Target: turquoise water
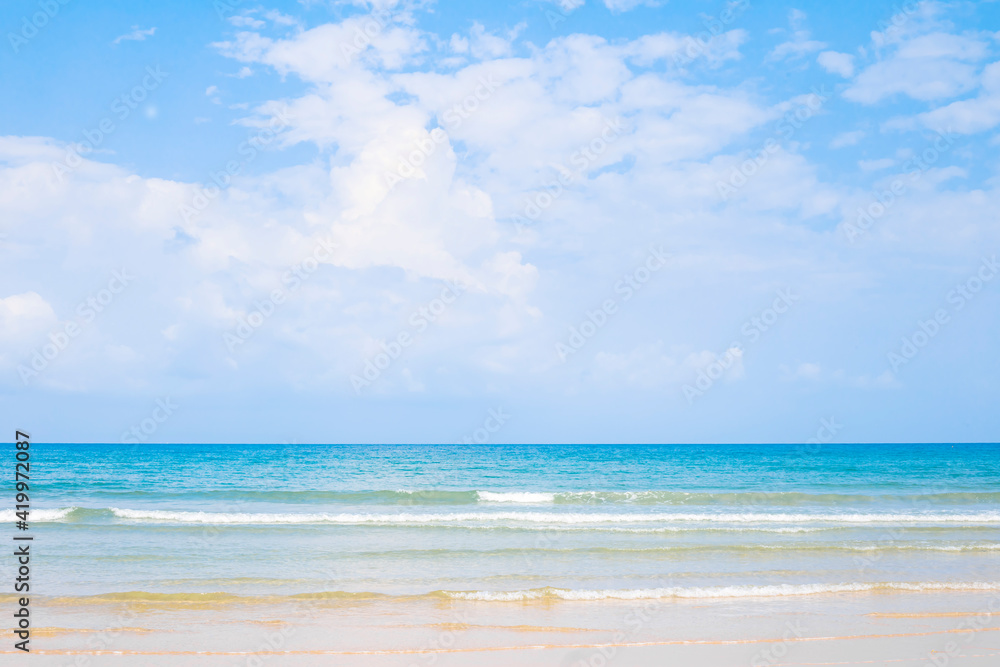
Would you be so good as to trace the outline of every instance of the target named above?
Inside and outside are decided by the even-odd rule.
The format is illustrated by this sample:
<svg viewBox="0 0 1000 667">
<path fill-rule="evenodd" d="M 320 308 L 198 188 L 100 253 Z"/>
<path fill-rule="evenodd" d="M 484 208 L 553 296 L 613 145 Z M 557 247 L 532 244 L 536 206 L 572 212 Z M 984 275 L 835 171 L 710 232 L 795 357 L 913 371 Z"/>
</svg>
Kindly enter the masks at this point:
<svg viewBox="0 0 1000 667">
<path fill-rule="evenodd" d="M 35 594 L 55 596 L 81 596 L 131 592 L 189 594 L 434 596 L 483 599 L 784 596 L 836 591 L 992 589 L 1000 587 L 1000 445 L 828 445 L 818 449 L 802 446 L 419 446 L 65 445 L 41 444 L 32 446 L 31 488 Z"/>
</svg>

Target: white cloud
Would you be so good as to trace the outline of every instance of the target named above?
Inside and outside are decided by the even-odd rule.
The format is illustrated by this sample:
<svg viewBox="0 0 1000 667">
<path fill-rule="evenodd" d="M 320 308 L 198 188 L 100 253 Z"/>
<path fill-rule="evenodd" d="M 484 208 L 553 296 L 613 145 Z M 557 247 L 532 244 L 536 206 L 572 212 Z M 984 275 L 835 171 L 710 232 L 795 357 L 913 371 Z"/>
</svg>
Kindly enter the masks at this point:
<svg viewBox="0 0 1000 667">
<path fill-rule="evenodd" d="M 780 44 L 773 49 L 767 57 L 771 60 L 781 60 L 801 57 L 822 49 L 827 46 L 824 42 L 806 39 L 804 37 L 808 36 L 808 32 L 796 34 L 793 40 Z"/>
<path fill-rule="evenodd" d="M 976 62 L 987 55 L 986 43 L 980 37 L 969 35 L 956 35 L 940 32 L 906 38 L 894 43 L 897 47 L 888 58 L 872 64 L 859 73 L 855 81 L 843 94 L 847 99 L 865 104 L 873 104 L 899 93 L 918 100 L 927 101 L 946 99 L 971 90 L 976 85 Z"/>
<path fill-rule="evenodd" d="M 469 52 L 469 40 L 455 33 L 452 36 L 449 43 L 453 52 L 465 54 Z"/>
<path fill-rule="evenodd" d="M 925 126 L 938 131 L 952 131 L 964 134 L 971 134 L 992 129 L 1000 123 L 1000 62 L 994 62 L 986 67 L 982 72 L 980 94 L 975 98 L 953 102 L 948 105 L 919 115 L 919 119 Z"/>
<path fill-rule="evenodd" d="M 119 251 L 159 277 L 155 294 L 136 289 L 149 313 L 135 334 L 123 337 L 108 320 L 93 350 L 110 364 L 138 364 L 150 370 L 181 361 L 199 375 L 247 371 L 254 355 L 212 360 L 195 342 L 230 329 L 321 238 L 330 237 L 339 245 L 323 269 L 251 343 L 295 339 L 294 350 L 309 350 L 313 362 L 300 355 L 278 372 L 298 383 L 345 386 L 366 340 L 385 338 L 427 295 L 427 286 L 444 279 L 461 279 L 473 285 L 447 326 L 421 350 L 430 359 L 441 344 L 460 360 L 500 374 L 544 365 L 553 356 L 542 331 L 555 325 L 538 299 L 542 273 L 528 255 L 539 242 L 552 243 L 552 230 L 514 246 L 512 227 L 498 218 L 516 212 L 556 174 L 556 165 L 578 169 L 579 151 L 604 135 L 611 138 L 599 156 L 587 162 L 545 215 L 564 232 L 558 244 L 570 244 L 588 229 L 608 225 L 607 203 L 623 196 L 629 201 L 648 189 L 659 197 L 691 197 L 685 178 L 673 178 L 666 192 L 660 184 L 678 161 L 704 159 L 742 133 L 773 117 L 745 92 L 682 84 L 656 73 L 633 74 L 629 61 L 665 57 L 670 50 L 644 39 L 615 44 L 583 34 L 559 38 L 527 57 L 508 56 L 511 34 L 492 42 L 484 29 L 469 36 L 470 50 L 483 60 L 444 74 L 425 67 L 402 75 L 385 69 L 421 59 L 426 37 L 411 27 L 390 25 L 360 53 L 348 58 L 328 45 L 355 34 L 351 20 L 276 39 L 245 31 L 218 48 L 249 67 L 257 65 L 306 80 L 309 88 L 297 98 L 259 105 L 245 123 L 252 128 L 282 109 L 291 123 L 275 144 L 314 143 L 324 156 L 322 161 L 257 177 L 242 176 L 197 217 L 185 222 L 177 212 L 198 190 L 193 184 L 137 177 L 123 170 L 86 160 L 53 190 L 48 163 L 65 155 L 62 146 L 19 140 L 8 143 L 4 159 L 28 161 L 21 172 L 0 172 L 14 206 L 12 215 L 45 235 L 54 252 L 74 253 L 87 272 L 99 273 Z M 403 388 L 442 382 L 424 366 L 408 364 L 409 381 L 385 385 Z M 648 244 L 648 229 L 610 236 L 623 248 Z M 638 161 L 651 184 L 616 169 L 629 160 Z M 48 194 L 25 200 L 15 182 Z M 447 113 L 470 100 L 476 108 L 463 117 Z M 460 161 L 455 148 L 458 144 L 483 159 Z M 395 185 L 386 180 L 408 162 L 412 168 Z M 363 274 L 365 281 L 346 292 L 341 282 Z M 371 317 L 340 318 L 339 312 L 350 307 Z M 439 142 L 428 131 L 437 124 L 448 132 Z M 704 180 L 695 190 L 712 193 L 712 181 Z M 90 243 L 105 250 L 86 255 Z M 74 375 L 74 383 L 99 382 Z M 380 39 L 397 32 L 401 40 Z M 134 382 L 148 381 L 138 371 Z"/>
<path fill-rule="evenodd" d="M 364 355 L 405 328 L 412 312 L 440 292 L 440 280 L 463 279 L 474 285 L 386 380 L 384 392 L 466 392 L 470 376 L 479 387 L 544 386 L 601 387 L 603 382 L 670 389 L 716 358 L 704 348 L 726 349 L 728 331 L 737 336 L 750 302 L 765 308 L 775 297 L 761 285 L 837 282 L 829 276 L 874 281 L 865 262 L 835 251 L 831 224 L 869 203 L 870 189 L 827 182 L 828 171 L 801 152 L 808 130 L 781 145 L 730 202 L 719 201 L 717 182 L 746 160 L 793 101 L 764 103 L 752 83 L 728 85 L 715 78 L 698 81 L 668 65 L 690 42 L 681 34 L 661 33 L 618 42 L 583 34 L 561 36 L 523 52 L 510 46 L 517 34 L 490 34 L 481 26 L 456 39 L 462 62 L 438 68 L 430 48 L 445 45 L 406 23 L 392 23 L 354 55 L 330 46 L 353 41 L 356 19 L 277 37 L 244 31 L 218 48 L 250 69 L 274 71 L 302 81 L 252 109 L 242 123 L 254 129 L 281 111 L 290 122 L 273 145 L 308 144 L 318 155 L 304 164 L 237 179 L 197 217 L 186 222 L 176 213 L 199 189 L 191 183 L 151 178 L 87 159 L 61 183 L 52 181 L 51 162 L 64 158 L 66 146 L 45 139 L 0 139 L 0 200 L 11 235 L 30 248 L 44 247 L 62 271 L 10 291 L 74 303 L 123 257 L 143 271 L 120 324 L 111 308 L 94 338 L 94 359 L 128 368 L 135 383 L 152 383 L 164 367 L 200 382 L 245 382 L 256 374 L 272 385 L 350 390 L 346 378 L 363 364 Z M 871 231 L 865 250 L 874 254 L 917 248 L 946 257 L 995 242 L 996 191 L 950 192 L 940 186 L 960 173 L 927 172 Z M 638 264 L 634 251 L 660 239 L 679 248 L 681 271 L 659 277 L 629 302 L 585 352 L 597 365 L 569 365 L 538 381 L 539 371 L 557 364 L 552 347 L 570 324 L 614 292 L 618 277 Z M 338 247 L 301 289 L 236 354 L 226 355 L 220 337 L 282 281 L 283 275 L 328 236 Z M 747 33 L 732 30 L 698 58 L 721 65 L 736 61 Z M 511 220 L 568 172 L 572 175 L 518 236 Z M 72 375 L 69 365 L 49 376 L 72 386 L 94 386 L 105 376 Z M 837 136 L 831 145 L 854 145 L 865 133 L 856 129 Z M 705 318 L 665 317 L 665 307 L 707 314 Z M 966 211 L 957 230 L 948 211 Z M 844 287 L 839 282 L 825 296 L 841 299 Z M 751 370 L 763 343 L 745 356 Z M 742 356 L 732 378 L 744 372 Z"/>
<path fill-rule="evenodd" d="M 707 40 L 700 36 L 696 39 L 690 36 L 677 33 L 657 33 L 642 36 L 626 44 L 624 51 L 630 61 L 640 65 L 651 65 L 661 60 L 666 60 L 668 64 L 684 65 L 693 61 L 704 60 L 712 66 L 718 66 L 728 61 L 742 59 L 739 49 L 749 38 L 748 32 L 741 29 L 736 29 L 710 36 Z"/>
<path fill-rule="evenodd" d="M 863 171 L 874 171 L 886 169 L 896 164 L 896 160 L 889 158 L 881 158 L 883 159 L 861 160 L 858 163 L 859 168 Z"/>
<path fill-rule="evenodd" d="M 789 22 L 792 28 L 792 34 L 791 39 L 784 42 L 775 47 L 768 55 L 768 60 L 776 61 L 799 58 L 825 48 L 827 44 L 812 39 L 810 31 L 804 28 L 806 17 L 805 13 L 796 9 L 792 9 L 789 14 Z"/>
<path fill-rule="evenodd" d="M 797 377 L 810 380 L 814 380 L 819 378 L 822 371 L 820 364 L 805 362 L 807 363 L 801 363 L 796 369 L 795 374 Z"/>
<path fill-rule="evenodd" d="M 902 386 L 894 374 L 889 369 L 873 378 L 867 375 L 860 376 L 854 379 L 854 384 L 859 387 L 863 388 L 886 389 L 894 389 Z"/>
<path fill-rule="evenodd" d="M 811 383 L 826 383 L 863 389 L 893 389 L 901 386 L 893 373 L 887 370 L 875 377 L 865 374 L 853 376 L 841 369 L 831 372 L 823 369 L 822 365 L 818 363 L 805 362 L 798 365 L 794 370 L 782 363 L 779 367 L 780 375 L 783 381 L 799 381 Z"/>
<path fill-rule="evenodd" d="M 238 15 L 229 17 L 229 22 L 235 26 L 240 27 L 244 27 L 254 29 L 259 29 L 266 26 L 266 22 L 260 20 L 247 15 Z"/>
<path fill-rule="evenodd" d="M 834 137 L 829 146 L 835 149 L 855 145 L 863 138 L 867 135 L 864 130 L 855 130 L 843 132 Z"/>
<path fill-rule="evenodd" d="M 137 26 L 132 26 L 132 31 L 128 33 L 121 35 L 113 40 L 113 44 L 117 45 L 124 41 L 143 41 L 155 34 L 157 28 L 153 27 L 148 29 L 141 29 Z"/>
<path fill-rule="evenodd" d="M 513 42 L 521 31 L 527 26 L 523 22 L 508 32 L 507 36 L 499 36 L 488 32 L 482 24 L 474 22 L 471 29 L 468 41 L 457 43 L 458 46 L 468 45 L 469 50 L 474 57 L 480 59 L 496 58 L 510 55 Z"/>
<path fill-rule="evenodd" d="M 338 24 L 325 24 L 296 34 L 293 38 L 275 40 L 253 32 L 238 32 L 234 40 L 215 44 L 223 54 L 244 62 L 256 62 L 273 67 L 281 74 L 293 72 L 307 81 L 332 81 L 343 70 L 358 69 L 358 61 L 370 61 L 382 67 L 396 70 L 410 57 L 426 49 L 427 45 L 420 32 L 406 25 L 389 23 L 384 26 L 367 16 L 349 18 Z M 370 25 L 377 25 L 378 29 L 372 37 L 367 37 L 364 28 Z"/>
<path fill-rule="evenodd" d="M 665 0 L 603 0 L 605 7 L 616 13 L 625 12 L 636 8 L 642 6 L 656 7 L 662 5 Z"/>
<path fill-rule="evenodd" d="M 289 15 L 286 15 L 277 10 L 270 10 L 264 13 L 264 16 L 274 24 L 292 27 L 301 25 L 300 21 L 296 18 Z M 381 5 L 391 6 L 396 3 L 394 1 L 385 3 L 373 2 L 371 4 L 376 6 Z"/>
<path fill-rule="evenodd" d="M 57 322 L 56 314 L 50 304 L 36 292 L 30 291 L 25 293 L 11 295 L 5 298 L 0 298 L 0 338 L 6 347 L 21 343 L 33 336 L 45 335 Z"/>
<path fill-rule="evenodd" d="M 745 375 L 742 351 L 736 348 L 729 349 L 720 354 L 705 350 L 694 352 L 678 348 L 665 350 L 666 345 L 661 339 L 654 343 L 641 345 L 624 352 L 599 351 L 593 354 L 593 386 L 602 391 L 618 391 L 629 387 L 643 389 L 671 389 L 677 392 L 683 384 L 693 384 L 700 373 L 719 362 L 718 366 L 724 370 L 723 374 L 714 379 L 728 383 L 742 379 Z M 576 390 L 582 389 L 586 380 L 576 379 Z M 586 346 L 580 353 L 586 354 Z"/>
<path fill-rule="evenodd" d="M 831 73 L 837 74 L 845 78 L 850 78 L 854 72 L 853 56 L 849 54 L 832 51 L 824 51 L 818 55 L 817 61 L 825 70 Z"/>
</svg>

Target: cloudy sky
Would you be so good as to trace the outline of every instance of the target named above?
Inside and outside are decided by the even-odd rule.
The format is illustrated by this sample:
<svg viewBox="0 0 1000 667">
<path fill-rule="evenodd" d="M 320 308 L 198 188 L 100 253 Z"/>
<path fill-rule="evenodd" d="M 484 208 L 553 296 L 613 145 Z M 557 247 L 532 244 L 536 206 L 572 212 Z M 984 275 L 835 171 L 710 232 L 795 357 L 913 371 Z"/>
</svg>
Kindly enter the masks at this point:
<svg viewBox="0 0 1000 667">
<path fill-rule="evenodd" d="M 0 401 L 8 423 L 41 441 L 160 442 L 620 442 L 995 441 L 999 433 L 1000 244 L 1000 2 L 765 3 L 709 0 L 414 1 L 95 3 L 33 0 L 3 3 L 0 77 Z"/>
</svg>

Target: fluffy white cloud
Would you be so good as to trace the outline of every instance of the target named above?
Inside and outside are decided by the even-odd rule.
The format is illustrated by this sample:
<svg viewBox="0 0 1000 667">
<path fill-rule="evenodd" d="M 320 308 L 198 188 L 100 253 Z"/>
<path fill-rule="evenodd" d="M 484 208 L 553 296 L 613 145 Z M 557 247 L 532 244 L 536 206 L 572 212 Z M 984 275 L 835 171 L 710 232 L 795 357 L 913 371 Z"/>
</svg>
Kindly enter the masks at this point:
<svg viewBox="0 0 1000 667">
<path fill-rule="evenodd" d="M 976 63 L 987 55 L 987 44 L 981 37 L 974 35 L 958 35 L 942 32 L 935 33 L 903 37 L 891 42 L 892 54 L 887 58 L 869 66 L 862 71 L 843 95 L 848 99 L 865 104 L 873 104 L 899 93 L 918 100 L 927 101 L 946 99 L 971 90 L 976 84 Z"/>
<path fill-rule="evenodd" d="M 922 114 L 918 118 L 926 126 L 939 131 L 951 131 L 968 134 L 989 130 L 1000 124 L 1000 62 L 995 62 L 984 68 L 981 79 L 981 91 L 976 98 L 958 101 Z"/>
<path fill-rule="evenodd" d="M 806 20 L 806 14 L 800 10 L 794 9 L 789 12 L 789 23 L 792 29 L 791 39 L 776 46 L 768 55 L 768 59 L 776 61 L 799 58 L 827 47 L 825 43 L 813 39 L 810 31 L 805 28 Z"/>
<path fill-rule="evenodd" d="M 623 51 L 632 63 L 645 66 L 652 65 L 662 60 L 681 67 L 695 61 L 704 61 L 716 67 L 732 60 L 739 60 L 742 56 L 739 48 L 750 38 L 744 29 L 735 29 L 711 35 L 707 33 L 694 37 L 676 33 L 658 33 L 641 36 L 627 43 Z"/>
<path fill-rule="evenodd" d="M 817 61 L 826 71 L 837 74 L 845 78 L 850 78 L 854 72 L 854 66 L 853 62 L 854 58 L 851 54 L 841 53 L 833 51 L 824 51 L 817 56 Z"/>
<path fill-rule="evenodd" d="M 605 6 L 613 12 L 623 12 L 628 11 L 640 6 L 649 6 L 653 7 L 661 5 L 666 0 L 603 0 Z"/>
<path fill-rule="evenodd" d="M 44 332 L 56 324 L 57 318 L 50 304 L 34 291 L 21 294 L 14 294 L 5 298 L 0 298 L 0 340 L 4 341 L 5 350 L 9 347 Z"/>
<path fill-rule="evenodd" d="M 644 387 L 674 393 L 727 350 L 745 319 L 769 304 L 778 285 L 813 290 L 814 299 L 838 304 L 852 288 L 870 289 L 884 279 L 869 267 L 906 252 L 935 253 L 941 265 L 997 241 L 995 190 L 961 187 L 963 174 L 939 168 L 924 171 L 858 245 L 848 247 L 842 226 L 871 202 L 870 186 L 837 183 L 809 147 L 812 124 L 763 153 L 766 138 L 782 138 L 776 126 L 800 100 L 767 101 L 751 80 L 695 77 L 698 66 L 721 68 L 739 63 L 749 32 L 733 29 L 699 45 L 680 33 L 654 33 L 616 41 L 585 33 L 557 37 L 542 45 L 523 45 L 517 31 L 491 32 L 478 23 L 449 39 L 423 33 L 402 13 L 363 34 L 369 18 L 358 17 L 275 36 L 253 21 L 239 21 L 242 31 L 216 48 L 244 66 L 298 80 L 259 103 L 241 123 L 257 128 L 284 117 L 276 147 L 308 144 L 316 155 L 303 164 L 256 176 L 241 176 L 195 217 L 178 215 L 202 190 L 194 184 L 139 175 L 87 158 L 60 181 L 51 168 L 69 147 L 47 139 L 0 138 L 0 198 L 14 259 L 28 263 L 43 247 L 59 270 L 9 287 L 0 306 L 1 335 L 29 351 L 122 265 L 137 274 L 131 286 L 38 382 L 66 388 L 94 388 L 123 373 L 135 387 L 161 386 L 163 380 L 214 390 L 262 385 L 350 393 L 349 377 L 404 332 L 418 339 L 370 390 L 375 394 L 537 390 L 558 392 Z M 663 272 L 620 308 L 603 333 L 564 365 L 553 345 L 605 298 L 616 298 L 619 278 L 639 264 L 649 243 L 662 243 L 678 255 L 676 272 Z M 942 42 L 940 51 L 893 42 L 889 59 L 943 59 L 973 67 L 974 48 Z M 446 280 L 469 286 L 426 331 L 416 332 L 410 320 L 440 294 Z M 774 372 L 763 344 L 741 356 L 731 375 Z M 264 309 L 274 313 L 233 351 L 221 336 Z M 721 199 L 717 185 L 750 162 L 752 172 L 732 197 Z M 293 291 L 285 280 L 319 249 L 323 257 Z M 800 26 L 781 57 L 817 50 Z M 845 76 L 851 60 L 827 51 L 819 63 Z M 856 145 L 865 130 L 846 129 L 830 145 Z M 809 344 L 826 329 L 799 329 L 797 335 Z M 994 69 L 987 69 L 982 95 L 994 90 Z M 843 360 L 822 358 L 816 367 L 839 368 Z M 868 160 L 863 166 L 889 170 L 891 161 Z M 24 357 L 20 352 L 2 358 L 7 370 Z M 276 289 L 284 299 L 272 308 L 266 302 Z M 960 224 L 948 212 L 963 210 Z"/>
</svg>

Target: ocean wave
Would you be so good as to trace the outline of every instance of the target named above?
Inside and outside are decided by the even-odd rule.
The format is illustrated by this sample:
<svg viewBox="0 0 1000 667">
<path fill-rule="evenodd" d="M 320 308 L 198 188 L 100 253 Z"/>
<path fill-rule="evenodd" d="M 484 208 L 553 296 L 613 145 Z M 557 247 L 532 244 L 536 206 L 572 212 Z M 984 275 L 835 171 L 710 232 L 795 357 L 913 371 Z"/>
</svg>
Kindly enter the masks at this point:
<svg viewBox="0 0 1000 667">
<path fill-rule="evenodd" d="M 520 532 L 544 532 L 615 533 L 642 534 L 727 533 L 766 533 L 785 534 L 823 532 L 841 530 L 851 526 L 813 527 L 789 526 L 760 526 L 750 525 L 736 526 L 714 525 L 695 527 L 668 526 L 652 527 L 611 526 L 607 525 L 560 525 L 526 524 L 515 525 L 505 524 L 422 523 L 384 524 L 364 524 L 370 527 L 384 526 L 398 528 L 403 527 Z"/>
<path fill-rule="evenodd" d="M 528 522 L 518 525 L 483 522 L 476 524 L 454 519 L 455 515 L 429 515 L 439 520 L 423 521 L 428 515 L 394 515 L 388 516 L 305 514 L 256 514 L 196 512 L 68 507 L 57 509 L 39 509 L 30 511 L 29 522 L 62 522 L 85 523 L 92 520 L 100 522 L 116 519 L 123 519 L 163 525 L 207 524 L 230 525 L 326 524 L 345 525 L 362 525 L 371 527 L 450 528 L 469 530 L 499 531 L 508 530 L 512 531 L 644 533 L 727 532 L 799 533 L 830 530 L 831 528 L 814 527 L 712 526 L 699 528 L 674 526 L 648 527 L 636 527 L 605 525 L 546 525 Z M 0 510 L 0 520 L 15 521 L 14 510 Z M 395 520 L 399 516 L 403 516 L 403 520 Z"/>
<path fill-rule="evenodd" d="M 583 555 L 608 557 L 621 556 L 630 558 L 663 555 L 736 554 L 749 555 L 755 552 L 812 553 L 929 552 L 947 553 L 1000 551 L 1000 543 L 936 545 L 926 544 L 839 544 L 823 542 L 793 542 L 780 544 L 739 543 L 735 544 L 688 544 L 647 547 L 609 547 L 603 546 L 557 547 L 509 547 L 489 549 L 447 548 L 423 549 L 424 548 L 379 550 L 350 553 L 350 558 L 373 559 L 389 557 L 400 558 L 474 558 L 512 556 Z"/>
<path fill-rule="evenodd" d="M 478 500 L 486 502 L 515 503 L 533 503 L 537 504 L 554 502 L 557 494 L 553 493 L 533 492 L 497 492 L 477 491 L 477 496 Z"/>
<path fill-rule="evenodd" d="M 83 596 L 62 596 L 46 599 L 46 606 L 127 603 L 174 605 L 284 604 L 288 602 L 323 603 L 370 601 L 383 602 L 400 602 L 426 600 L 457 600 L 481 602 L 567 601 L 594 602 L 618 600 L 722 599 L 731 598 L 776 598 L 815 595 L 890 592 L 1000 592 L 1000 582 L 923 582 L 876 582 L 755 585 L 751 584 L 708 587 L 671 587 L 620 589 L 573 589 L 550 587 L 516 590 L 485 590 L 463 591 L 437 590 L 424 593 L 398 594 L 358 591 L 328 591 L 294 594 L 239 595 L 225 592 L 181 592 L 167 593 L 140 591 L 117 592 Z"/>
<path fill-rule="evenodd" d="M 39 522 L 53 522 L 65 520 L 76 508 L 70 507 L 71 508 L 51 509 L 34 509 L 29 511 L 28 516 L 28 523 Z M 0 521 L 5 522 L 11 522 L 19 520 L 16 514 L 16 510 L 0 510 Z"/>
<path fill-rule="evenodd" d="M 150 498 L 160 500 L 202 500 L 301 504 L 444 505 L 466 505 L 506 503 L 573 505 L 706 506 L 748 507 L 851 506 L 879 504 L 893 504 L 912 508 L 945 505 L 987 505 L 1000 503 L 1000 492 L 960 492 L 925 494 L 887 494 L 779 492 L 721 492 L 648 490 L 586 491 L 490 490 L 416 489 L 334 491 L 328 490 L 226 489 L 181 491 L 143 490 L 117 491 L 90 488 L 86 491 L 93 497 L 126 498 Z"/>
<path fill-rule="evenodd" d="M 782 492 L 692 492 L 648 490 L 643 491 L 586 491 L 553 493 L 553 503 L 560 504 L 599 504 L 676 505 L 723 505 L 732 507 L 745 506 L 792 506 L 815 505 L 845 506 L 880 503 L 892 503 L 904 505 L 1000 504 L 1000 492 L 961 492 L 926 494 L 877 494 Z"/>
<path fill-rule="evenodd" d="M 458 553 L 478 554 L 507 553 L 525 554 L 534 553 L 571 553 L 604 554 L 608 555 L 620 553 L 634 555 L 638 554 L 675 553 L 779 551 L 784 552 L 890 552 L 897 551 L 938 552 L 951 553 L 983 551 L 981 552 L 1000 551 L 1000 543 L 958 544 L 909 544 L 901 543 L 841 544 L 823 542 L 793 542 L 780 544 L 755 544 L 751 543 L 729 544 L 695 544 L 648 547 L 602 547 L 544 548 L 512 548 L 483 551 L 470 550 Z M 456 553 L 456 550 L 440 549 L 433 553 Z M 400 554 L 409 554 L 401 550 Z"/>
<path fill-rule="evenodd" d="M 710 530 L 784 532 L 808 532 L 873 524 L 909 524 L 909 528 L 924 528 L 944 524 L 950 528 L 990 526 L 1000 523 L 1000 512 L 917 513 L 661 513 L 555 512 L 525 511 L 460 512 L 329 513 L 319 512 L 252 513 L 133 509 L 67 507 L 56 509 L 35 509 L 30 511 L 29 522 L 79 522 L 91 519 L 117 519 L 174 524 L 208 524 L 231 525 L 276 524 L 319 524 L 422 527 L 449 526 L 468 528 L 527 530 L 599 530 L 629 532 L 678 532 Z M 15 510 L 0 510 L 0 521 L 16 521 Z M 661 526 L 648 526 L 652 523 L 673 524 Z"/>
<path fill-rule="evenodd" d="M 643 523 L 658 522 L 662 523 L 791 524 L 831 523 L 836 524 L 870 524 L 875 523 L 898 524 L 956 523 L 961 524 L 1000 524 L 1000 512 L 906 514 L 902 513 L 742 513 L 722 512 L 710 514 L 703 513 L 619 513 L 492 512 L 413 513 L 243 513 L 128 509 L 109 508 L 115 517 L 125 519 L 183 523 L 236 524 L 271 524 L 326 523 L 353 525 L 378 524 L 422 524 L 505 521 L 530 523 L 571 524 Z"/>
<path fill-rule="evenodd" d="M 837 593 L 853 593 L 887 591 L 927 592 L 932 591 L 1000 591 L 1000 582 L 975 582 L 961 583 L 939 582 L 867 582 L 860 583 L 826 584 L 739 585 L 716 587 L 671 587 L 644 589 L 579 590 L 575 589 L 548 588 L 508 591 L 443 592 L 445 596 L 454 599 L 476 601 L 521 601 L 551 599 L 576 601 L 661 599 L 678 598 L 686 599 L 770 597 L 798 596 Z"/>
</svg>

